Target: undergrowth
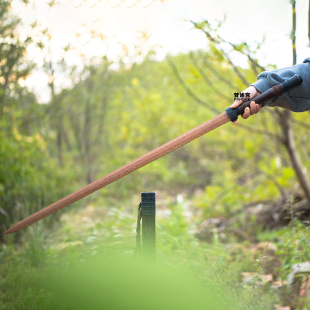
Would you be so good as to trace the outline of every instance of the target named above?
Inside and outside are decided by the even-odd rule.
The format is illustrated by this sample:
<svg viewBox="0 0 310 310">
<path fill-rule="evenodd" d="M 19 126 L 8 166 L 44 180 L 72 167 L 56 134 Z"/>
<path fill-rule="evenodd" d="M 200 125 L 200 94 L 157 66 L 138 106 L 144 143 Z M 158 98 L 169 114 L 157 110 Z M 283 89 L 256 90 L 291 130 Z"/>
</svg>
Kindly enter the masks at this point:
<svg viewBox="0 0 310 310">
<path fill-rule="evenodd" d="M 25 229 L 23 246 L 19 249 L 12 245 L 2 248 L 0 254 L 1 289 L 0 308 L 4 310 L 35 309 L 84 309 L 82 305 L 78 307 L 72 299 L 66 299 L 57 289 L 57 282 L 50 281 L 54 286 L 49 285 L 50 274 L 59 276 L 75 269 L 74 273 L 68 273 L 68 284 L 74 287 L 68 296 L 78 296 L 84 280 L 78 277 L 69 278 L 74 274 L 85 271 L 92 266 L 98 266 L 98 273 L 94 272 L 93 283 L 88 279 L 89 297 L 93 293 L 91 285 L 101 286 L 105 290 L 109 290 L 111 280 L 103 276 L 109 272 L 104 267 L 114 261 L 118 261 L 120 270 L 124 270 L 123 265 L 134 270 L 140 265 L 143 271 L 143 262 L 133 251 L 135 244 L 135 213 L 125 205 L 119 209 L 100 206 L 89 206 L 77 213 L 71 212 L 64 214 L 60 223 L 53 230 L 45 231 L 41 222 Z M 257 239 L 267 242 L 266 248 L 259 252 L 251 252 L 249 243 L 223 243 L 215 231 L 212 242 L 208 243 L 199 242 L 190 231 L 193 227 L 184 215 L 183 203 L 169 203 L 167 216 L 157 217 L 157 249 L 156 264 L 162 277 L 157 279 L 153 284 L 164 288 L 168 280 L 165 276 L 165 272 L 182 275 L 180 287 L 176 286 L 175 290 L 187 289 L 186 282 L 190 281 L 198 291 L 203 290 L 195 298 L 199 310 L 199 300 L 204 300 L 204 292 L 208 292 L 226 305 L 220 303 L 213 309 L 273 309 L 274 304 L 285 303 L 291 291 L 281 292 L 272 289 L 270 284 L 263 284 L 261 277 L 266 271 L 273 272 L 279 281 L 285 281 L 293 264 L 309 260 L 309 227 L 293 218 L 289 227 L 273 231 L 258 231 Z M 132 299 L 122 294 L 122 290 L 126 290 L 125 284 L 136 286 L 145 278 L 138 273 L 135 277 L 130 271 L 127 276 L 131 279 L 127 284 L 125 277 L 115 272 L 121 289 L 118 293 L 120 298 L 128 298 L 128 308 L 142 309 L 139 303 L 139 286 L 133 293 Z M 249 283 L 242 283 L 241 272 L 252 272 L 256 274 Z M 169 299 L 169 295 L 159 297 L 154 303 L 165 304 Z M 271 255 L 268 250 L 268 243 L 277 244 L 277 251 Z M 177 308 L 182 309 L 183 298 L 180 294 L 180 304 L 174 301 Z M 119 309 L 117 304 L 110 301 L 109 309 Z M 270 264 L 270 259 L 281 263 L 274 265 Z M 306 309 L 295 303 L 295 309 Z M 169 285 L 172 296 L 175 292 Z M 111 268 L 118 270 L 115 264 Z M 111 295 L 115 294 L 111 287 Z M 188 299 L 192 298 L 189 292 Z M 306 305 L 305 300 L 302 305 Z M 100 298 L 100 294 L 96 298 Z"/>
</svg>

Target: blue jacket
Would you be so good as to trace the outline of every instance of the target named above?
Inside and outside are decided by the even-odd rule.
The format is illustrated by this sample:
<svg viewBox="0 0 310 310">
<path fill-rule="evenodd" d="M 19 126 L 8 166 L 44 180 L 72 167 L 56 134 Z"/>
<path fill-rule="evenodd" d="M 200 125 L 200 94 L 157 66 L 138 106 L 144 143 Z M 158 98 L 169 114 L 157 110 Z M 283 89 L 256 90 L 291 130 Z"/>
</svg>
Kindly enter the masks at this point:
<svg viewBox="0 0 310 310">
<path fill-rule="evenodd" d="M 305 111 L 310 110 L 310 57 L 308 57 L 300 64 L 268 72 L 266 71 L 258 75 L 257 82 L 250 85 L 254 86 L 259 92 L 264 92 L 273 86 L 282 82 L 292 77 L 293 75 L 298 74 L 302 77 L 303 81 L 301 85 L 294 87 L 281 95 L 268 100 L 264 104 L 264 106 L 269 106 L 273 107 L 276 106 L 290 110 L 296 112 L 301 112 Z"/>
</svg>

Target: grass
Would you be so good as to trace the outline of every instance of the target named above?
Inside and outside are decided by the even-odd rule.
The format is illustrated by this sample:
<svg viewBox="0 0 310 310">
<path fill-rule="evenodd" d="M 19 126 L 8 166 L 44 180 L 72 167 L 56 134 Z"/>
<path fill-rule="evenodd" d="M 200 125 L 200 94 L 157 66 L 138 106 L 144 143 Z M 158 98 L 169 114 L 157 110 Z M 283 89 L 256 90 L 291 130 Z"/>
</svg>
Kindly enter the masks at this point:
<svg viewBox="0 0 310 310">
<path fill-rule="evenodd" d="M 120 208 L 99 205 L 93 206 L 89 205 L 83 210 L 64 213 L 59 223 L 50 231 L 44 231 L 42 221 L 25 230 L 23 245 L 19 250 L 12 245 L 4 246 L 0 253 L 1 294 L 0 301 L 0 309 L 6 310 L 65 309 L 87 309 L 91 303 L 91 309 L 103 309 L 102 304 L 107 309 L 169 309 L 186 309 L 190 302 L 193 309 L 273 309 L 273 304 L 285 302 L 285 296 L 271 289 L 270 284 L 260 285 L 261 276 L 266 270 L 268 263 L 268 255 L 263 251 L 250 251 L 251 244 L 223 244 L 214 232 L 212 243 L 199 243 L 190 232 L 194 219 L 190 223 L 184 215 L 182 203 L 166 202 L 170 215 L 157 217 L 157 260 L 156 267 L 145 266 L 133 251 L 135 244 L 135 212 L 129 202 Z M 276 267 L 280 279 L 285 279 L 293 263 L 308 259 L 308 229 L 300 223 L 294 222 L 294 226 L 271 232 L 259 232 L 258 236 L 261 241 L 272 241 L 278 245 L 278 251 L 270 256 L 273 260 L 276 256 L 282 266 L 268 266 L 272 272 Z M 241 273 L 246 271 L 255 273 L 253 281 L 247 284 L 242 284 Z"/>
</svg>

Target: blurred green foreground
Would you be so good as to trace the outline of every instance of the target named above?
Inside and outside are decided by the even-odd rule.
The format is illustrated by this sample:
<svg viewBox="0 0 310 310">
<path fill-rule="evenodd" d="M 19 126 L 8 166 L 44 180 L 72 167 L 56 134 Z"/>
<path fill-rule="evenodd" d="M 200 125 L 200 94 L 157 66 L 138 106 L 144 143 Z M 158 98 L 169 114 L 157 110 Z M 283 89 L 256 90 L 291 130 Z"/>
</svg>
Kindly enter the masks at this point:
<svg viewBox="0 0 310 310">
<path fill-rule="evenodd" d="M 153 265 L 145 264 L 124 259 L 112 259 L 108 261 L 102 261 L 98 260 L 87 266 L 82 266 L 79 264 L 72 266 L 65 271 L 57 273 L 48 273 L 45 280 L 46 282 L 43 286 L 54 292 L 54 298 L 60 306 L 65 304 L 69 306 L 66 309 L 140 309 L 181 309 L 238 309 L 235 307 L 231 307 L 229 300 L 221 290 L 216 285 L 209 283 L 203 288 L 192 279 L 180 270 L 170 266 L 161 264 Z"/>
</svg>

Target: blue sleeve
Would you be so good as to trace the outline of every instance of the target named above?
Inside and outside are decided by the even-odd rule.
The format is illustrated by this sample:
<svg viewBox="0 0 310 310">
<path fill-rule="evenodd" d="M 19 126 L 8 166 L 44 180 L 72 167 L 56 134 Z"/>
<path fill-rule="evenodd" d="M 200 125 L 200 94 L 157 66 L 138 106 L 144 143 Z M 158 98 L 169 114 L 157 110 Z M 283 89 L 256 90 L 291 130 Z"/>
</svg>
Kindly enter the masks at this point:
<svg viewBox="0 0 310 310">
<path fill-rule="evenodd" d="M 267 91 L 268 89 L 277 84 L 281 83 L 290 78 L 295 74 L 299 74 L 302 78 L 303 81 L 301 85 L 295 87 L 285 92 L 281 95 L 268 100 L 264 104 L 264 106 L 279 107 L 287 109 L 296 112 L 302 112 L 310 110 L 310 57 L 307 57 L 302 64 L 295 65 L 293 66 L 262 73 L 258 75 L 257 82 L 250 84 L 255 87 L 258 91 L 263 92 Z"/>
</svg>

